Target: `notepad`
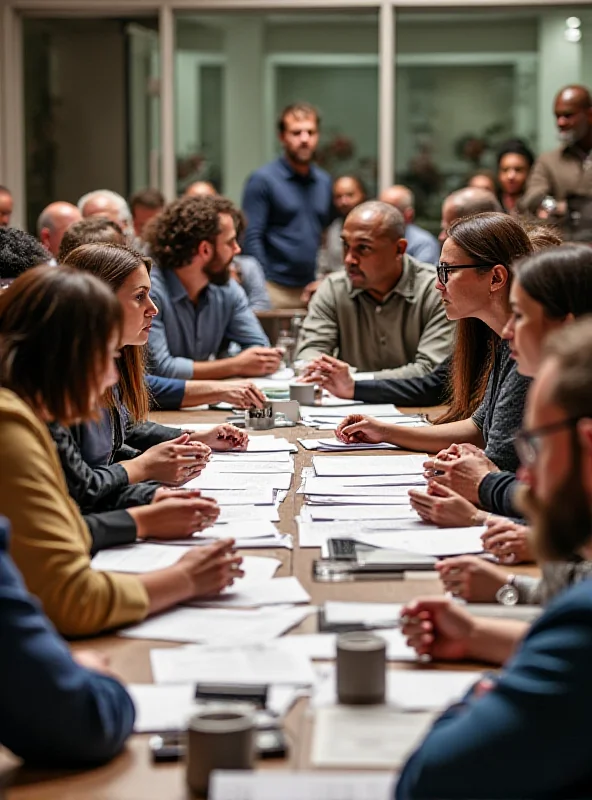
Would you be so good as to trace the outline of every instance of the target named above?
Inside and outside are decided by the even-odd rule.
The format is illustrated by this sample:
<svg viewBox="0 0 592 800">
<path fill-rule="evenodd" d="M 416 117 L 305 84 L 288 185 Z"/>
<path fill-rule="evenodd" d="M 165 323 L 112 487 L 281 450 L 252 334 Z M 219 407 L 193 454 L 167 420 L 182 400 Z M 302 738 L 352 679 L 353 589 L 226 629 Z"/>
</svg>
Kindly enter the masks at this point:
<svg viewBox="0 0 592 800">
<path fill-rule="evenodd" d="M 154 682 L 159 683 L 213 682 L 223 684 L 287 684 L 301 686 L 312 685 L 315 681 L 315 674 L 309 659 L 288 649 L 282 641 L 270 641 L 236 647 L 232 646 L 192 645 L 170 649 L 154 649 L 150 651 L 150 657 Z"/>
</svg>

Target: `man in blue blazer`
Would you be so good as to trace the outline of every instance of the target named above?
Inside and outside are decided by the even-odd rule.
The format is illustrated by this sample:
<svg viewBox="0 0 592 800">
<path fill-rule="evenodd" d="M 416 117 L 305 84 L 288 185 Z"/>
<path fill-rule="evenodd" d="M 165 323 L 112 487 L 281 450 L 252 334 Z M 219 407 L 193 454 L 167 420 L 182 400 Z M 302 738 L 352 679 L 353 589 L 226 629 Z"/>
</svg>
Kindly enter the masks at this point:
<svg viewBox="0 0 592 800">
<path fill-rule="evenodd" d="M 0 743 L 25 760 L 41 766 L 75 767 L 96 765 L 112 758 L 120 751 L 133 728 L 135 713 L 132 701 L 124 687 L 114 678 L 106 674 L 106 664 L 100 655 L 89 651 L 72 657 L 66 644 L 40 610 L 38 602 L 29 595 L 16 568 L 8 555 L 9 523 L 4 517 L 0 518 Z"/>
<path fill-rule="evenodd" d="M 592 717 L 592 581 L 586 580 L 561 592 L 518 645 L 506 621 L 472 618 L 463 608 L 444 598 L 419 599 L 403 609 L 403 631 L 418 652 L 440 660 L 493 659 L 492 639 L 500 646 L 516 650 L 498 678 L 484 679 L 460 703 L 445 711 L 403 769 L 396 790 L 396 800 L 415 798 L 592 798 L 592 759 L 590 755 L 590 721 Z M 548 345 L 546 358 L 530 392 L 523 431 L 517 436 L 517 448 L 523 466 L 521 477 L 529 486 L 524 499 L 525 510 L 533 521 L 538 555 L 543 560 L 564 560 L 578 556 L 592 558 L 592 323 L 587 319 L 568 326 Z"/>
</svg>

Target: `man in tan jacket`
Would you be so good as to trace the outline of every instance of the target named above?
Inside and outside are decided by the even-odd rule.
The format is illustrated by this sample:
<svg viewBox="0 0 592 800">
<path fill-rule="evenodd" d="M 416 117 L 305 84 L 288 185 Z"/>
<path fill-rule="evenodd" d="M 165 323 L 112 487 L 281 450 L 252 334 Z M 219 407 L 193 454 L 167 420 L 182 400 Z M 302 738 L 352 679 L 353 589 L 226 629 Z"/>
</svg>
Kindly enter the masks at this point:
<svg viewBox="0 0 592 800">
<path fill-rule="evenodd" d="M 406 256 L 405 223 L 400 211 L 386 203 L 371 201 L 358 206 L 347 216 L 343 229 L 345 271 L 332 274 L 325 279 L 310 304 L 308 314 L 303 323 L 296 358 L 311 362 L 306 372 L 315 372 L 314 360 L 322 355 L 334 355 L 363 372 L 372 372 L 376 378 L 405 378 L 427 375 L 451 353 L 454 325 L 448 321 L 435 286 L 436 278 L 433 267 Z"/>
</svg>

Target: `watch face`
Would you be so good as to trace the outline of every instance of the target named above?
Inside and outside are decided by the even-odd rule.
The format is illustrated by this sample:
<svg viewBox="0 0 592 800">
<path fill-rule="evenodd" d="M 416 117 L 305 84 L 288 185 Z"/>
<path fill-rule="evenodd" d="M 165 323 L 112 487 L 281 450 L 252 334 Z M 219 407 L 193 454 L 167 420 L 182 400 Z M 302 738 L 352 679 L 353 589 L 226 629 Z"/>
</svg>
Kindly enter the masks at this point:
<svg viewBox="0 0 592 800">
<path fill-rule="evenodd" d="M 505 584 L 496 592 L 496 600 L 501 604 L 507 606 L 513 606 L 517 604 L 519 599 L 519 593 L 515 586 L 509 584 Z"/>
</svg>

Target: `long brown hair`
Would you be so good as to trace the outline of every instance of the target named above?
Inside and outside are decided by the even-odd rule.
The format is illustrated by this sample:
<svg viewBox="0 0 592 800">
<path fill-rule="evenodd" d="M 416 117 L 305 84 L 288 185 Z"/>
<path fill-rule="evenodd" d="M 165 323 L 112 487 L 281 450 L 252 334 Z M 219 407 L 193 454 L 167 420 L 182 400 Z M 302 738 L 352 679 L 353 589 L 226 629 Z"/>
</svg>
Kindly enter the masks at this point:
<svg viewBox="0 0 592 800">
<path fill-rule="evenodd" d="M 0 296 L 0 385 L 13 391 L 37 413 L 44 411 L 54 420 L 66 425 L 93 418 L 102 376 L 108 365 L 108 346 L 112 338 L 121 334 L 122 310 L 117 299 L 104 283 L 96 278 L 65 267 L 55 269 L 44 265 L 28 270 L 15 280 Z"/>
<path fill-rule="evenodd" d="M 440 423 L 457 421 L 471 416 L 483 400 L 493 363 L 494 353 L 500 338 L 487 324 L 475 318 L 466 318 L 458 321 L 454 348 L 449 376 L 449 410 L 436 421 Z M 531 254 L 532 246 L 529 238 L 523 227 L 515 218 L 500 212 L 486 212 L 462 218 L 453 223 L 448 232 L 448 237 L 474 261 L 485 266 L 476 268 L 479 273 L 484 274 L 497 265 L 503 265 L 512 279 L 511 265 L 513 261 Z"/>
<path fill-rule="evenodd" d="M 132 273 L 141 266 L 145 266 L 149 274 L 152 263 L 151 259 L 143 256 L 130 248 L 119 245 L 104 243 L 82 245 L 71 251 L 64 260 L 64 264 L 91 273 L 109 284 L 113 292 L 117 292 Z M 121 403 L 126 407 L 135 421 L 146 420 L 149 410 L 149 395 L 145 379 L 145 366 L 148 348 L 137 346 L 123 346 L 121 350 L 121 357 L 119 362 L 120 378 L 118 385 Z M 110 389 L 105 399 L 109 408 L 115 409 L 116 403 L 113 393 Z"/>
</svg>

